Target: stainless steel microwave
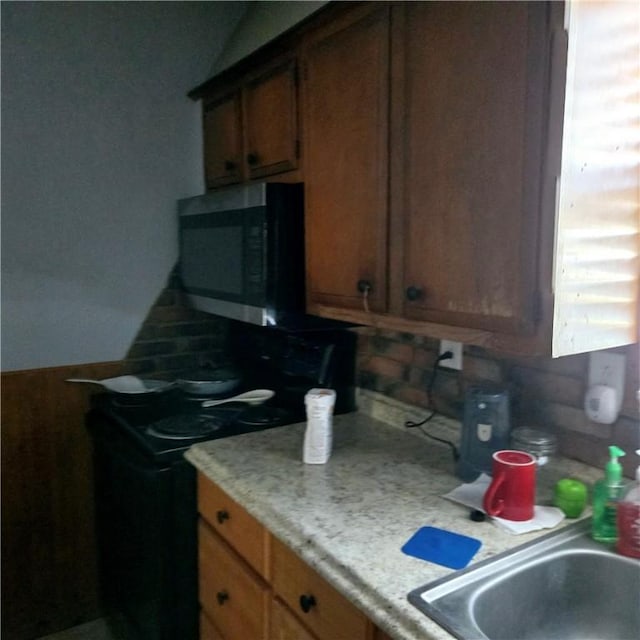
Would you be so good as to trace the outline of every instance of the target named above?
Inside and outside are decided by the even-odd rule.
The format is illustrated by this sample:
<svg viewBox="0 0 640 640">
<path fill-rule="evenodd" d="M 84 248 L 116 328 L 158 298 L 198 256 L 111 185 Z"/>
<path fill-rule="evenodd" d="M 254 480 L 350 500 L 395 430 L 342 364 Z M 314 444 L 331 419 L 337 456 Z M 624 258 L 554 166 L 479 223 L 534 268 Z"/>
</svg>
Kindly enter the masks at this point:
<svg viewBox="0 0 640 640">
<path fill-rule="evenodd" d="M 229 188 L 178 201 L 180 272 L 183 287 L 192 305 L 205 312 L 264 326 L 284 326 L 297 323 L 304 314 L 305 301 L 304 284 L 304 220 L 302 184 L 266 183 L 254 183 Z"/>
</svg>

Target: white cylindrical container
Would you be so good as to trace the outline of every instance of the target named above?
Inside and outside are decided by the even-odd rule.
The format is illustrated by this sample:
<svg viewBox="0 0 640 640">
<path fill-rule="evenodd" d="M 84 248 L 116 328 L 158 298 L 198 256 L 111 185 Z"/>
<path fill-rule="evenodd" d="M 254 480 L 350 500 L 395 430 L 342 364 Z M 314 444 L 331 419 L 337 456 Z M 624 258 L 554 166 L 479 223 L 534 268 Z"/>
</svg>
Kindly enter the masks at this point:
<svg viewBox="0 0 640 640">
<path fill-rule="evenodd" d="M 329 389 L 322 389 L 316 388 L 308 391 L 305 397 L 305 404 L 307 419 L 307 425 L 304 438 L 303 451 L 303 462 L 309 464 L 323 464 L 327 462 L 331 453 L 332 445 L 332 419 L 336 396 L 336 391 Z"/>
</svg>

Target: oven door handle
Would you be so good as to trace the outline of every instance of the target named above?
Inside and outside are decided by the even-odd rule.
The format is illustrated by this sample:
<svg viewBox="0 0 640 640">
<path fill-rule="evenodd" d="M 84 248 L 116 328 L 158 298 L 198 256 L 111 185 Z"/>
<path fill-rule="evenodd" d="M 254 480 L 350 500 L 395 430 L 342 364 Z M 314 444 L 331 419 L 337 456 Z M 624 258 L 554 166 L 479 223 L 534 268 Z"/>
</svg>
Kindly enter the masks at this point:
<svg viewBox="0 0 640 640">
<path fill-rule="evenodd" d="M 171 471 L 171 466 L 157 464 L 142 455 L 130 443 L 126 449 L 103 438 L 98 439 L 100 440 L 94 442 L 94 455 L 99 455 L 107 457 L 117 464 L 128 469 L 133 472 L 147 476 L 156 476 L 163 475 Z"/>
</svg>

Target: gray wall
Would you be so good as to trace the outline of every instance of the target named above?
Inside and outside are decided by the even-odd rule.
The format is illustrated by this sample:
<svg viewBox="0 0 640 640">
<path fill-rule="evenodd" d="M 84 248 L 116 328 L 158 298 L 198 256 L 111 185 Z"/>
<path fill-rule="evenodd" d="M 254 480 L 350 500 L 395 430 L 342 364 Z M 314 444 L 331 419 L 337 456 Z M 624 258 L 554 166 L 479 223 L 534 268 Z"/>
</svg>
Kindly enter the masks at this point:
<svg viewBox="0 0 640 640">
<path fill-rule="evenodd" d="M 236 30 L 225 46 L 215 65 L 216 71 L 221 71 L 244 57 L 263 44 L 267 42 L 327 4 L 327 0 L 309 0 L 297 1 L 250 1 L 246 11 Z"/>
<path fill-rule="evenodd" d="M 210 77 L 224 45 L 245 10 L 246 2 L 2 2 L 2 370 L 15 370 L 122 359 L 155 298 L 161 291 L 176 260 L 175 199 L 202 192 L 200 106 L 185 97 L 188 90 Z"/>
</svg>

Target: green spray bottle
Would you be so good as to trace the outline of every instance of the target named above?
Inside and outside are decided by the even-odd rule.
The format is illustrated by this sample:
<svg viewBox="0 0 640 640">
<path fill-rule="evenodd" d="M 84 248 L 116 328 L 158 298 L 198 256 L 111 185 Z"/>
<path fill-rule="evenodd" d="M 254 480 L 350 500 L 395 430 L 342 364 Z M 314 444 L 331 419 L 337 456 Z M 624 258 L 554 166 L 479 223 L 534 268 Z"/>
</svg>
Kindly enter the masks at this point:
<svg viewBox="0 0 640 640">
<path fill-rule="evenodd" d="M 625 452 L 613 445 L 609 447 L 610 459 L 605 468 L 605 476 L 596 482 L 594 487 L 593 500 L 592 535 L 593 539 L 599 542 L 612 543 L 617 542 L 617 509 L 618 503 L 625 493 L 627 484 L 622 477 L 622 467 L 618 461 L 619 457 L 624 456 Z"/>
</svg>

